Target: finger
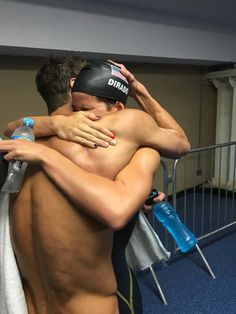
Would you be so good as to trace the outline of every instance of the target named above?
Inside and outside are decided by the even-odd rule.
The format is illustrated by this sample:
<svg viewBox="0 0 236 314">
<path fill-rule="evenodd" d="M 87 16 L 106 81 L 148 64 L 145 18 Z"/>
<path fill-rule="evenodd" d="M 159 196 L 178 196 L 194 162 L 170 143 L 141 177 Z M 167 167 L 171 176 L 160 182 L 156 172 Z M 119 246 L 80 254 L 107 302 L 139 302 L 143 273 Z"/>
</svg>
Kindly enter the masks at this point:
<svg viewBox="0 0 236 314">
<path fill-rule="evenodd" d="M 6 145 L 10 145 L 10 144 L 14 143 L 14 140 L 2 140 L 1 142 L 0 140 L 0 145 L 1 147 Z"/>
<path fill-rule="evenodd" d="M 4 159 L 7 161 L 10 161 L 14 159 L 15 161 L 17 158 L 14 152 L 10 151 L 8 152 L 4 155 Z"/>
<path fill-rule="evenodd" d="M 144 208 L 143 207 L 143 211 L 146 215 L 150 215 L 152 212 L 152 206 L 150 209 Z"/>
<path fill-rule="evenodd" d="M 89 124 L 87 125 L 85 125 L 82 131 L 86 133 L 87 133 L 87 139 L 92 140 L 90 141 L 95 141 L 96 143 L 100 143 L 100 141 L 107 142 L 111 145 L 115 145 L 116 143 L 115 139 L 115 135 L 111 132 L 105 128 L 99 125 Z"/>
<path fill-rule="evenodd" d="M 114 61 L 109 59 L 108 61 L 120 67 L 121 67 L 122 64 L 120 64 Z"/>
<path fill-rule="evenodd" d="M 89 120 L 85 121 L 85 125 L 90 127 L 95 130 L 96 130 L 101 133 L 96 133 L 96 135 L 93 133 L 94 136 L 97 136 L 101 139 L 108 140 L 108 137 L 113 138 L 114 138 L 114 134 L 110 130 L 103 126 L 95 122 L 101 119 L 101 117 L 96 115 L 97 114 L 86 112 L 83 113 L 83 114 L 85 118 Z M 92 120 L 92 124 L 91 122 Z M 87 131 L 88 133 L 88 130 Z"/>
<path fill-rule="evenodd" d="M 108 60 L 108 61 L 113 63 L 121 69 L 120 72 L 121 70 L 121 72 L 126 78 L 129 82 L 131 85 L 135 80 L 135 78 L 134 74 L 129 71 L 124 65 L 113 61 L 114 60 Z"/>
<path fill-rule="evenodd" d="M 99 146 L 105 148 L 110 147 L 108 146 L 112 144 L 110 142 L 101 140 L 94 136 L 89 133 L 83 132 L 80 131 L 79 134 L 75 135 L 71 138 L 71 140 L 80 144 L 88 147 L 95 148 Z"/>
<path fill-rule="evenodd" d="M 149 211 L 152 209 L 152 206 L 146 205 L 144 203 L 143 208 L 144 210 Z"/>
<path fill-rule="evenodd" d="M 13 141 L 4 141 L 0 142 L 0 152 L 7 152 L 12 148 L 12 144 L 11 142 Z"/>
<path fill-rule="evenodd" d="M 152 200 L 156 203 L 164 200 L 165 198 L 165 194 L 163 192 L 159 192 L 157 197 L 156 197 Z"/>
<path fill-rule="evenodd" d="M 109 130 L 105 127 L 95 123 L 91 124 L 90 123 L 87 126 L 92 128 L 95 132 L 91 134 L 95 135 L 94 136 L 101 138 L 99 139 L 108 140 L 110 138 L 114 138 L 115 136 L 113 132 Z"/>
<path fill-rule="evenodd" d="M 90 148 L 94 148 L 94 149 L 98 148 L 98 146 L 105 148 L 109 147 L 109 143 L 100 142 L 96 141 L 98 142 L 88 140 L 83 137 L 76 137 L 75 136 L 74 141 L 82 145 Z"/>
<path fill-rule="evenodd" d="M 112 60 L 107 60 L 110 62 L 119 67 L 122 71 L 126 71 L 129 72 L 125 66 L 123 65 L 125 64 L 118 63 Z"/>
<path fill-rule="evenodd" d="M 107 60 L 110 62 L 119 67 L 122 74 L 127 78 L 127 75 L 128 77 L 130 73 L 124 65 L 120 63 L 115 62 L 112 60 Z"/>
<path fill-rule="evenodd" d="M 83 115 L 87 118 L 93 121 L 97 121 L 101 119 L 101 116 L 94 114 L 96 113 L 88 112 L 83 112 Z"/>
<path fill-rule="evenodd" d="M 106 141 L 106 139 L 104 140 L 100 139 L 97 137 L 91 137 L 90 140 L 91 141 L 97 144 L 98 146 L 107 147 L 110 145 L 113 146 L 115 146 L 117 142 L 116 141 L 115 139 L 108 138 Z"/>
</svg>

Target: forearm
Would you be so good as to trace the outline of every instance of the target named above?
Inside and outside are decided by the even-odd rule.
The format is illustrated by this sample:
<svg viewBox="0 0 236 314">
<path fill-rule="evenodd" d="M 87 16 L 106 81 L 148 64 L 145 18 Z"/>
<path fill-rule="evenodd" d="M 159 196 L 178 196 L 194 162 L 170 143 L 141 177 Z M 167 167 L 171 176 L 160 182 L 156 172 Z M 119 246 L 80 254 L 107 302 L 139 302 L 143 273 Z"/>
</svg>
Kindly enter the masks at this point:
<svg viewBox="0 0 236 314">
<path fill-rule="evenodd" d="M 45 173 L 62 191 L 71 202 L 79 209 L 111 228 L 116 229 L 123 227 L 144 202 L 151 189 L 153 176 L 159 164 L 160 160 L 159 154 L 154 150 L 146 148 L 139 149 L 135 154 L 130 162 L 117 176 L 115 181 L 87 172 L 68 159 L 57 151 L 44 145 L 24 140 L 6 140 L 0 142 L 0 152 L 5 152 L 4 158 L 8 161 L 13 160 L 19 160 L 39 164 Z"/>
<path fill-rule="evenodd" d="M 36 138 L 41 137 L 54 135 L 56 134 L 55 129 L 55 117 L 51 116 L 29 116 L 35 121 L 34 128 L 34 133 Z M 22 123 L 23 118 L 21 118 L 17 120 L 9 123 L 8 124 L 4 133 L 6 136 L 10 137 L 11 135 L 17 127 L 19 127 Z"/>
<path fill-rule="evenodd" d="M 157 122 L 158 126 L 164 128 L 169 129 L 173 129 L 182 133 L 185 135 L 184 131 L 174 118 L 161 106 L 159 102 L 152 97 L 149 92 L 144 85 L 137 81 L 136 85 L 135 86 L 135 91 L 133 91 L 133 97 L 137 104 L 149 114 Z"/>
<path fill-rule="evenodd" d="M 190 149 L 190 144 L 186 135 L 184 131 L 177 121 L 151 96 L 147 89 L 140 82 L 136 81 L 135 88 L 133 92 L 133 97 L 138 104 L 145 111 L 154 119 L 162 134 L 161 139 L 164 146 L 167 150 L 161 151 L 160 152 L 162 155 L 168 158 L 178 158 L 181 156 L 186 154 Z M 151 132 L 150 136 L 154 135 L 153 143 L 158 143 L 159 139 L 157 135 L 155 138 L 155 132 Z M 167 147 L 163 142 L 166 141 Z"/>
<path fill-rule="evenodd" d="M 108 179 L 85 171 L 66 158 L 56 151 L 51 150 L 50 152 L 43 155 L 41 162 L 42 169 L 50 178 L 67 196 L 78 208 L 102 223 L 113 229 L 120 229 L 125 225 L 137 210 L 144 202 L 151 188 L 152 180 L 152 175 L 147 176 L 148 178 L 143 187 L 143 172 L 141 176 L 138 172 L 129 171 L 119 177 L 114 181 Z M 130 192 L 135 190 L 135 193 Z"/>
<path fill-rule="evenodd" d="M 34 133 L 36 138 L 44 137 L 48 137 L 54 135 L 66 140 L 76 142 L 82 145 L 93 148 L 99 146 L 107 148 L 110 145 L 115 145 L 114 134 L 106 128 L 99 124 L 95 122 L 101 118 L 90 112 L 83 112 L 83 111 L 72 114 L 69 110 L 66 114 L 57 114 L 49 116 L 35 116 L 31 117 L 35 122 L 34 129 Z M 14 121 L 9 123 L 5 132 L 4 132 L 6 136 L 10 137 L 14 130 L 21 125 L 23 118 Z"/>
<path fill-rule="evenodd" d="M 173 117 L 154 99 L 150 94 L 145 86 L 139 81 L 135 77 L 130 71 L 126 69 L 126 67 L 122 64 L 114 63 L 121 68 L 121 73 L 125 76 L 129 83 L 130 87 L 129 95 L 133 98 L 140 107 L 145 111 L 155 120 L 159 127 L 176 130 L 186 137 L 185 133 L 181 127 Z"/>
</svg>

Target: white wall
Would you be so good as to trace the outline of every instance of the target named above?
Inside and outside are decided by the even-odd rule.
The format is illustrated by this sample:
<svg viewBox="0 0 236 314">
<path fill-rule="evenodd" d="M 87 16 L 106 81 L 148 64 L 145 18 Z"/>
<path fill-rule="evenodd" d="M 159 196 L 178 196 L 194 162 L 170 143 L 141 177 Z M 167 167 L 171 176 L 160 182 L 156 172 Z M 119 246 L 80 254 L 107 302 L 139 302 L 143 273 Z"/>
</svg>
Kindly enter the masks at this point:
<svg viewBox="0 0 236 314">
<path fill-rule="evenodd" d="M 99 53 L 113 55 L 126 56 L 127 61 L 131 55 L 133 60 L 143 57 L 142 61 L 160 59 L 171 60 L 176 59 L 186 63 L 229 62 L 236 62 L 236 34 L 216 31 L 210 31 L 171 25 L 167 25 L 155 22 L 149 22 L 113 16 L 109 16 L 105 14 L 88 12 L 45 5 L 34 4 L 30 3 L 9 1 L 0 1 L 0 53 L 8 54 L 13 50 L 19 54 L 26 49 L 32 48 L 31 54 L 39 54 L 40 50 L 43 54 L 44 49 L 49 50 L 75 51 L 87 53 Z M 12 49 L 17 47 L 17 50 Z"/>
</svg>

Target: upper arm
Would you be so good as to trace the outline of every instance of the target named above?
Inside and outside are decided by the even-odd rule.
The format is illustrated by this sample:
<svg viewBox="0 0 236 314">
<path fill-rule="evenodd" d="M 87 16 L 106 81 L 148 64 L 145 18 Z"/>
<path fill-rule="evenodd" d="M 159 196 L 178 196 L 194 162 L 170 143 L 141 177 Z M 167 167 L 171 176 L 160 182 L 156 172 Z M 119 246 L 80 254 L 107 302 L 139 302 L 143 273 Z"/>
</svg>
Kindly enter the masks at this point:
<svg viewBox="0 0 236 314">
<path fill-rule="evenodd" d="M 128 165 L 119 173 L 115 179 L 116 187 L 116 193 L 122 195 L 123 204 L 120 207 L 118 203 L 115 207 L 117 208 L 116 212 L 114 216 L 114 223 L 113 228 L 116 229 L 122 228 L 144 203 L 148 196 L 152 188 L 153 178 L 160 163 L 160 156 L 158 152 L 153 149 L 143 147 L 138 150 L 134 155 L 132 159 Z"/>
<path fill-rule="evenodd" d="M 39 149 L 43 149 L 43 154 L 38 152 L 37 156 L 40 156 L 41 164 L 44 171 L 57 186 L 65 193 L 72 203 L 82 211 L 111 228 L 116 229 L 122 228 L 130 219 L 145 201 L 151 190 L 153 177 L 160 161 L 160 156 L 156 150 L 149 148 L 141 148 L 136 152 L 127 166 L 119 172 L 115 180 L 111 180 L 86 171 L 79 167 L 70 160 L 51 148 L 42 148 L 42 144 Z"/>
<path fill-rule="evenodd" d="M 134 130 L 133 135 L 141 147 L 143 145 L 151 147 L 155 149 L 159 152 L 161 156 L 169 158 L 178 158 L 182 155 L 187 153 L 189 149 L 189 143 L 185 135 L 179 131 L 175 129 L 159 127 L 156 121 L 148 114 L 144 112 L 139 110 L 135 110 L 133 118 L 133 124 Z"/>
</svg>

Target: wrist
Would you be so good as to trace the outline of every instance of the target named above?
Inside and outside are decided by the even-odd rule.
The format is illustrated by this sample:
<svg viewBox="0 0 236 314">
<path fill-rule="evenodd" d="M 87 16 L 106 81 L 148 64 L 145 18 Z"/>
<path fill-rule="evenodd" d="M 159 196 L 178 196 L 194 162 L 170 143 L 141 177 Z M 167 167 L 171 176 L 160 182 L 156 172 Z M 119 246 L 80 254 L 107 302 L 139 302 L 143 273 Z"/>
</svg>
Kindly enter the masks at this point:
<svg viewBox="0 0 236 314">
<path fill-rule="evenodd" d="M 48 126 L 49 124 L 49 128 L 51 135 L 58 135 L 60 128 L 61 130 L 63 116 L 61 115 L 56 115 L 54 116 L 50 116 L 49 119 L 50 120 Z"/>
<path fill-rule="evenodd" d="M 149 93 L 145 86 L 140 82 L 136 80 L 133 84 L 131 88 L 132 97 L 136 100 L 137 100 L 141 97 L 145 97 L 150 94 Z"/>
<path fill-rule="evenodd" d="M 52 166 L 55 161 L 56 163 L 57 154 L 59 154 L 58 152 L 51 148 L 47 146 L 43 145 L 42 146 L 42 152 L 39 157 L 39 162 L 42 169 L 46 170 L 47 168 Z"/>
<path fill-rule="evenodd" d="M 134 93 L 133 91 L 133 98 L 138 105 L 147 112 L 152 111 L 156 109 L 156 105 L 157 103 L 150 94 L 147 89 L 144 85 L 138 82 L 137 88 L 136 88 Z"/>
</svg>

